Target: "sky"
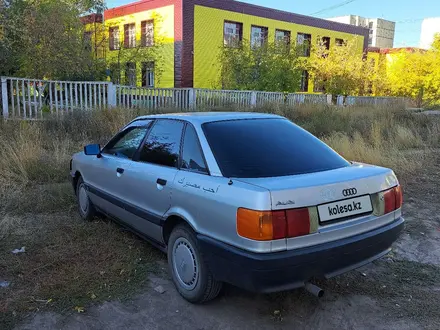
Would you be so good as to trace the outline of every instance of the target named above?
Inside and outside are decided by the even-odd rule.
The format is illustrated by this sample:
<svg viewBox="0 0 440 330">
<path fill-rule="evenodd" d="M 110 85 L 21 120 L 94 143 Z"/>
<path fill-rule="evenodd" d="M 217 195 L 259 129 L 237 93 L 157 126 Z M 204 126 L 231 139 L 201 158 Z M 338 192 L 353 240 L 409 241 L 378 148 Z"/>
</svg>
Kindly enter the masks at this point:
<svg viewBox="0 0 440 330">
<path fill-rule="evenodd" d="M 334 0 L 308 0 L 304 1 L 292 0 L 240 0 L 244 2 L 306 15 L 310 15 L 322 18 L 341 16 L 352 14 L 370 18 L 382 18 L 396 22 L 396 31 L 394 47 L 415 46 L 419 45 L 421 29 L 421 25 L 423 18 L 432 17 L 440 17 L 440 0 Z M 110 8 L 120 5 L 130 3 L 137 0 L 107 0 L 107 6 Z M 321 10 L 331 7 L 335 8 L 324 11 Z M 314 15 L 311 14 L 321 11 L 321 13 Z"/>
</svg>

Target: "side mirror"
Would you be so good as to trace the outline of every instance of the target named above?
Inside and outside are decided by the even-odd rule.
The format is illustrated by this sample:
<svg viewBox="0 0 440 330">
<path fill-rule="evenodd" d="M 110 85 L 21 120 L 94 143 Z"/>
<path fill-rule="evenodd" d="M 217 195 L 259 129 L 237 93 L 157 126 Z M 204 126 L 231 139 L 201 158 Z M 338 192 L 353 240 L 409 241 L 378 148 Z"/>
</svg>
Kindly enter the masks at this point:
<svg viewBox="0 0 440 330">
<path fill-rule="evenodd" d="M 92 156 L 96 156 L 100 157 L 101 155 L 101 148 L 99 144 L 91 144 L 84 147 L 84 154 L 87 155 Z"/>
</svg>

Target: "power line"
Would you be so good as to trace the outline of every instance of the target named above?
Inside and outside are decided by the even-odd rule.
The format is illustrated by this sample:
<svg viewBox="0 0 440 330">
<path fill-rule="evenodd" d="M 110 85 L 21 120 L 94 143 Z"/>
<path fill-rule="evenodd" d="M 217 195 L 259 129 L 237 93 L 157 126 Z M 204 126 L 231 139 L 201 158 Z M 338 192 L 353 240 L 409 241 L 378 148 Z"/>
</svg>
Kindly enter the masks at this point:
<svg viewBox="0 0 440 330">
<path fill-rule="evenodd" d="M 358 0 L 346 0 L 346 1 L 339 3 L 329 7 L 323 9 L 309 15 L 315 15 L 320 14 L 327 11 L 331 10 L 336 9 L 349 4 Z"/>
<path fill-rule="evenodd" d="M 426 18 L 418 18 L 414 19 L 405 19 L 394 22 L 397 23 L 404 24 L 409 23 L 415 23 L 421 21 L 422 21 Z"/>
</svg>

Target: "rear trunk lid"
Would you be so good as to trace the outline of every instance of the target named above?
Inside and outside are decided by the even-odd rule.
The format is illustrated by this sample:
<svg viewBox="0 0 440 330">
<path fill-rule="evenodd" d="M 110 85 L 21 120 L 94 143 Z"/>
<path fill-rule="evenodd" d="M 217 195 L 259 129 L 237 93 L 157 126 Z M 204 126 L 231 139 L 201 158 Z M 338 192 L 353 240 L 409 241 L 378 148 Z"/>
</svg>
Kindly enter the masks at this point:
<svg viewBox="0 0 440 330">
<path fill-rule="evenodd" d="M 397 183 L 391 170 L 385 168 L 356 163 L 351 166 L 328 171 L 283 177 L 267 178 L 253 178 L 239 179 L 241 181 L 268 189 L 271 193 L 272 210 L 279 210 L 315 206 L 331 202 L 343 200 L 358 196 L 370 195 L 387 189 L 396 185 Z"/>
</svg>

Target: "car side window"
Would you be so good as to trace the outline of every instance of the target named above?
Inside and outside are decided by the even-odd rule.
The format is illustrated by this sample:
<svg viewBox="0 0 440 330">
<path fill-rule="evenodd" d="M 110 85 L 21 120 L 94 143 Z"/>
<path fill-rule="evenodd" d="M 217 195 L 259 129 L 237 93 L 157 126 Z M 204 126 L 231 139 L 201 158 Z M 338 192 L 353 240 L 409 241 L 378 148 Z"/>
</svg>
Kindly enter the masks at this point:
<svg viewBox="0 0 440 330">
<path fill-rule="evenodd" d="M 127 158 L 132 159 L 137 150 L 142 142 L 147 132 L 148 128 L 147 126 L 137 127 L 133 126 L 128 128 L 122 133 L 120 137 L 111 142 L 104 148 L 103 153 L 112 155 L 123 158 Z"/>
<path fill-rule="evenodd" d="M 193 126 L 188 124 L 186 128 L 185 133 L 183 145 L 182 164 L 182 169 L 208 174 L 208 170 L 205 162 L 199 142 L 197 134 Z"/>
<path fill-rule="evenodd" d="M 183 122 L 174 120 L 158 120 L 152 128 L 144 144 L 141 149 L 139 159 L 140 161 L 159 165 L 178 168 L 180 148 L 182 132 L 184 126 Z"/>
</svg>

